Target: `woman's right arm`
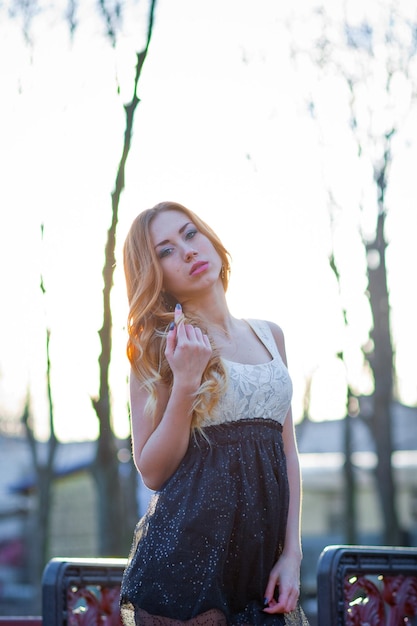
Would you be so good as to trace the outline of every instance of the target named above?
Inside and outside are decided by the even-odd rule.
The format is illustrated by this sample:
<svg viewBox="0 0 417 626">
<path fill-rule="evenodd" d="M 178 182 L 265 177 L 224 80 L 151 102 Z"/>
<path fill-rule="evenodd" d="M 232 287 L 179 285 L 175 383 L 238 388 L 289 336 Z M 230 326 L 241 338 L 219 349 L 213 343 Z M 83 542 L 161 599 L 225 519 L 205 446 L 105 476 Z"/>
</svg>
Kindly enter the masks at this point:
<svg viewBox="0 0 417 626">
<path fill-rule="evenodd" d="M 173 386 L 170 394 L 167 385 L 160 383 L 156 387 L 157 399 L 156 412 L 154 421 L 144 412 L 148 397 L 148 393 L 132 373 L 130 381 L 130 396 L 134 461 L 145 484 L 153 490 L 159 489 L 178 467 L 188 448 L 191 428 L 192 410 L 196 392 L 200 386 L 203 373 L 211 356 L 211 347 L 208 339 L 200 329 L 181 323 L 168 333 L 165 355 L 173 373 Z"/>
</svg>

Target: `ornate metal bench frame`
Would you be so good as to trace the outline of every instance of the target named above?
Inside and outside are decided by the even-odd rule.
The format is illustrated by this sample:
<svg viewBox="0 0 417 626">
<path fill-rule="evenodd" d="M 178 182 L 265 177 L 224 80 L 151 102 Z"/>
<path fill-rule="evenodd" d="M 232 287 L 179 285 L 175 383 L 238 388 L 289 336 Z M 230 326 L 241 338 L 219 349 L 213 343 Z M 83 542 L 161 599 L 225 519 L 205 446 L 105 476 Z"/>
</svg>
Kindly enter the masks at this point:
<svg viewBox="0 0 417 626">
<path fill-rule="evenodd" d="M 317 576 L 318 620 L 319 626 L 395 626 L 414 626 L 417 622 L 417 548 L 352 546 L 339 545 L 325 547 L 318 561 Z"/>
<path fill-rule="evenodd" d="M 123 573 L 126 563 L 126 559 L 75 559 L 55 558 L 48 563 L 44 571 L 42 583 L 42 614 L 43 624 L 50 626 L 56 625 L 77 626 L 91 625 L 114 626 L 121 625 L 119 608 L 120 586 Z"/>
</svg>

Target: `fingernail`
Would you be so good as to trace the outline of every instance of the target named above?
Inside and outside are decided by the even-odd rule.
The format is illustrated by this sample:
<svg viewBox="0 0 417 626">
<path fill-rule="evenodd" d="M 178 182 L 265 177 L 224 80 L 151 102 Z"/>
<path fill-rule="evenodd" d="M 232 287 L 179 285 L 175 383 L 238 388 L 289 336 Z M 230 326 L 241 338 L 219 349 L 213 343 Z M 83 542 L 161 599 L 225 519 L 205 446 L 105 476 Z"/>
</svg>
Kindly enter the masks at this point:
<svg viewBox="0 0 417 626">
<path fill-rule="evenodd" d="M 169 326 L 169 331 L 172 331 L 175 327 L 175 323 L 173 322 L 171 322 Z"/>
<path fill-rule="evenodd" d="M 265 607 L 267 607 L 269 603 L 269 602 L 267 598 L 264 598 L 263 605 Z"/>
<path fill-rule="evenodd" d="M 177 303 L 175 308 L 177 309 L 175 310 L 181 310 L 181 308 L 182 308 L 180 303 Z"/>
</svg>

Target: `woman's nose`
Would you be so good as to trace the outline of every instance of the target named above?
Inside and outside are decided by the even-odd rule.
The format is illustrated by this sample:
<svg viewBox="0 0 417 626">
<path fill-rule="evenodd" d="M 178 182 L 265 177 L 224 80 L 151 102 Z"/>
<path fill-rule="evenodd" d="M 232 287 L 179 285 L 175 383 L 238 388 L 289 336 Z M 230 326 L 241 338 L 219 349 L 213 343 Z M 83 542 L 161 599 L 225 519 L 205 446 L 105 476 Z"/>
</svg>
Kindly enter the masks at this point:
<svg viewBox="0 0 417 626">
<path fill-rule="evenodd" d="M 188 263 L 189 262 L 193 259 L 194 259 L 197 254 L 197 252 L 193 249 L 191 248 L 185 251 L 185 259 Z"/>
</svg>

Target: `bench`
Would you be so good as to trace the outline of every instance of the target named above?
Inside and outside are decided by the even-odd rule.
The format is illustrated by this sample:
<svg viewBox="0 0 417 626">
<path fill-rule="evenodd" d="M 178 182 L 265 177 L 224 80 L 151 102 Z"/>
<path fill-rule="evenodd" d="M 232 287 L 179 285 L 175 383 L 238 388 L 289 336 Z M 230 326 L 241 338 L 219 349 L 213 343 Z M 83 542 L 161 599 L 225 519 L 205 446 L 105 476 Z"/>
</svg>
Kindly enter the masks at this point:
<svg viewBox="0 0 417 626">
<path fill-rule="evenodd" d="M 318 625 L 324 626 L 417 626 L 417 548 L 349 546 L 339 545 L 325 547 L 318 560 L 317 575 Z"/>
<path fill-rule="evenodd" d="M 122 626 L 119 608 L 120 587 L 123 573 L 126 565 L 126 559 L 93 558 L 92 559 L 54 558 L 45 567 L 42 579 L 42 616 L 30 617 L 0 617 L 0 626 Z"/>
<path fill-rule="evenodd" d="M 53 558 L 47 565 L 44 571 L 42 582 L 42 617 L 44 626 L 121 626 L 121 621 L 119 607 L 120 585 L 124 569 L 126 565 L 126 559 L 111 559 L 107 558 L 87 559 Z"/>
</svg>

